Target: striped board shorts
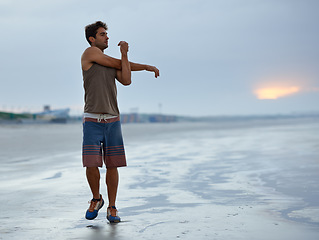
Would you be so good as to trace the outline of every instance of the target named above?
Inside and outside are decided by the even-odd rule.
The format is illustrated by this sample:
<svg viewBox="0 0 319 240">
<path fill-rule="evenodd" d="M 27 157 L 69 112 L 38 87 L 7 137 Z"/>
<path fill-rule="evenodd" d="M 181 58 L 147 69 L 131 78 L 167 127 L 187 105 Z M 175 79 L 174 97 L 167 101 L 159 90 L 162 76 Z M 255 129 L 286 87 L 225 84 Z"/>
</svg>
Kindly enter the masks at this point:
<svg viewBox="0 0 319 240">
<path fill-rule="evenodd" d="M 110 118 L 92 118 L 84 116 L 83 121 L 83 136 L 82 155 L 83 167 L 103 167 L 103 161 L 107 168 L 117 167 L 121 167 L 126 166 L 126 160 L 121 128 L 120 117 Z"/>
</svg>

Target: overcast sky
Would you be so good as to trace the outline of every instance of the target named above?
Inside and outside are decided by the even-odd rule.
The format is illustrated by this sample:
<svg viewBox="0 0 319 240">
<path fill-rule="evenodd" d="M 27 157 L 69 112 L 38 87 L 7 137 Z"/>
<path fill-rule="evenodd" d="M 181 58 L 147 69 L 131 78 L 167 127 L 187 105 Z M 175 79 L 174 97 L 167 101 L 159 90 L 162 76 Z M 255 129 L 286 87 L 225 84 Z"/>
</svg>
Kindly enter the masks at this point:
<svg viewBox="0 0 319 240">
<path fill-rule="evenodd" d="M 118 99 L 121 112 L 125 113 L 137 110 L 141 113 L 159 113 L 199 116 L 214 115 L 272 114 L 298 112 L 319 112 L 319 13 L 319 1 L 315 0 L 145 0 L 138 1 L 126 0 L 120 1 L 54 0 L 0 0 L 0 28 L 1 32 L 0 57 L 0 109 L 10 111 L 39 110 L 45 103 L 55 108 L 71 107 L 73 113 L 80 114 L 83 108 L 83 83 L 80 62 L 81 55 L 88 46 L 84 34 L 84 26 L 98 20 L 108 23 L 109 47 L 104 53 L 120 59 L 120 53 L 117 44 L 122 39 L 129 43 L 129 61 L 154 65 L 160 69 L 161 78 L 155 79 L 151 72 L 134 72 L 132 76 L 133 83 L 127 87 L 118 85 Z"/>
</svg>

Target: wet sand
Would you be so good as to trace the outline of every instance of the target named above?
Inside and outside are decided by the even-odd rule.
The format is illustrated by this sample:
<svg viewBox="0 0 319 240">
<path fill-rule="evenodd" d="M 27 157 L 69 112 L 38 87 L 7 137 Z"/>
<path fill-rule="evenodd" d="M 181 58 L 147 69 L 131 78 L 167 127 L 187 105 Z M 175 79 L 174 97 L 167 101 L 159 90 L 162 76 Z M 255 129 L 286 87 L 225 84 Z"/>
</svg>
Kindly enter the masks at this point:
<svg viewBox="0 0 319 240">
<path fill-rule="evenodd" d="M 319 236 L 319 188 L 318 184 L 319 156 L 319 125 L 317 120 L 287 120 L 276 120 L 203 123 L 145 124 L 131 124 L 123 125 L 128 167 L 120 169 L 120 182 L 117 205 L 122 222 L 118 224 L 109 224 L 106 219 L 106 210 L 104 206 L 96 219 L 88 222 L 84 217 L 91 195 L 85 177 L 85 170 L 81 165 L 81 143 L 82 133 L 80 124 L 28 126 L 22 125 L 0 126 L 0 141 L 1 145 L 0 162 L 0 192 L 1 214 L 0 239 L 221 239 L 225 240 L 230 239 L 298 239 L 317 240 Z M 101 192 L 106 200 L 106 190 L 104 182 L 105 169 L 101 169 Z"/>
</svg>

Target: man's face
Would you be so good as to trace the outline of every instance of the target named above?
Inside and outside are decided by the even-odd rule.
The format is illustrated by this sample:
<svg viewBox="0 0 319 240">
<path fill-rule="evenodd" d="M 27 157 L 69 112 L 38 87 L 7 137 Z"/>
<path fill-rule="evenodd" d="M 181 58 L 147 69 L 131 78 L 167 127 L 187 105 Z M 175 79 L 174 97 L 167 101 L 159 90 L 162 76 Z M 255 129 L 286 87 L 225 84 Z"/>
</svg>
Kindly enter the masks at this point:
<svg viewBox="0 0 319 240">
<path fill-rule="evenodd" d="M 110 38 L 108 38 L 106 30 L 102 27 L 101 27 L 99 28 L 98 28 L 95 40 L 94 41 L 93 43 L 92 41 L 92 45 L 93 45 L 101 49 L 102 50 L 106 49 L 108 46 L 108 39 Z"/>
</svg>

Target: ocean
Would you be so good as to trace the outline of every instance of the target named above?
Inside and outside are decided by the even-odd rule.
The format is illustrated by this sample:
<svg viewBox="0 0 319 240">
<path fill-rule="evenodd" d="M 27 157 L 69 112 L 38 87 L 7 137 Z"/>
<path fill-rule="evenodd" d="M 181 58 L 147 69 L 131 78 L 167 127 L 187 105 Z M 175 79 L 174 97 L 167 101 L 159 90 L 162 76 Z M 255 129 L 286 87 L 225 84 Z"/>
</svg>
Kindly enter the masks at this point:
<svg viewBox="0 0 319 240">
<path fill-rule="evenodd" d="M 279 118 L 222 118 L 208 122 L 190 122 L 122 124 L 128 166 L 120 169 L 120 182 L 117 203 L 122 222 L 118 224 L 109 224 L 106 219 L 106 210 L 104 206 L 95 220 L 89 221 L 84 218 L 88 203 L 92 197 L 85 176 L 85 170 L 81 165 L 82 123 L 25 125 L 21 124 L 0 125 L 0 221 L 0 239 L 216 239 L 295 240 L 300 239 L 319 240 L 319 118 Z M 101 194 L 107 199 L 104 181 L 106 168 L 101 168 Z"/>
</svg>

